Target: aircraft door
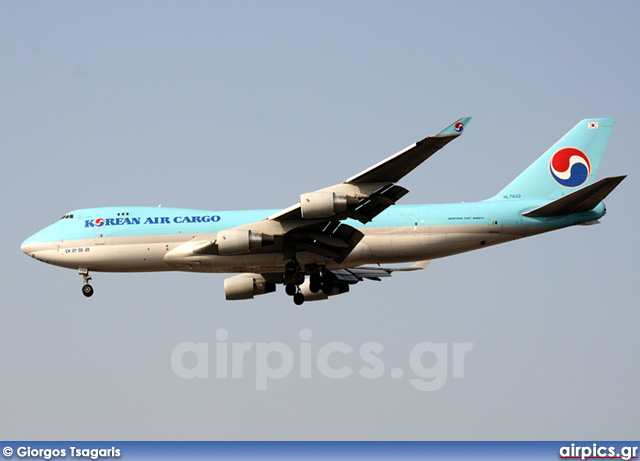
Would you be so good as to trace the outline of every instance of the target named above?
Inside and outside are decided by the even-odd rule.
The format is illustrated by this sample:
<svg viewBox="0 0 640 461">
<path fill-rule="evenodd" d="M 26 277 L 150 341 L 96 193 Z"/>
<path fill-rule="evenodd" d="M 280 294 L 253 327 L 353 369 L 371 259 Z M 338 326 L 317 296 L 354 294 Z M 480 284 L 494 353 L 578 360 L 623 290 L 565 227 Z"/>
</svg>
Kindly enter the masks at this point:
<svg viewBox="0 0 640 461">
<path fill-rule="evenodd" d="M 491 217 L 491 224 L 490 224 L 486 240 L 485 239 L 483 244 L 481 241 L 481 245 L 488 243 L 497 243 L 498 240 L 500 240 L 503 229 L 503 224 L 501 218 L 497 216 Z"/>
</svg>

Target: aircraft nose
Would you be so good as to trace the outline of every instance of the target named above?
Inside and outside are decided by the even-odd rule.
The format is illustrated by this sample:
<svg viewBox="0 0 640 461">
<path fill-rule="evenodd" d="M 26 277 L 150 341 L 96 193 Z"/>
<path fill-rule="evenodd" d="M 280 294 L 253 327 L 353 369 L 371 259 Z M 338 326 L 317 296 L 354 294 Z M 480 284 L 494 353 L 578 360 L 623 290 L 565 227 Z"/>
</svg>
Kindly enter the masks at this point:
<svg viewBox="0 0 640 461">
<path fill-rule="evenodd" d="M 23 252 L 28 255 L 31 255 L 31 246 L 32 248 L 31 242 L 31 238 L 27 238 L 21 245 L 21 247 L 20 247 Z"/>
</svg>

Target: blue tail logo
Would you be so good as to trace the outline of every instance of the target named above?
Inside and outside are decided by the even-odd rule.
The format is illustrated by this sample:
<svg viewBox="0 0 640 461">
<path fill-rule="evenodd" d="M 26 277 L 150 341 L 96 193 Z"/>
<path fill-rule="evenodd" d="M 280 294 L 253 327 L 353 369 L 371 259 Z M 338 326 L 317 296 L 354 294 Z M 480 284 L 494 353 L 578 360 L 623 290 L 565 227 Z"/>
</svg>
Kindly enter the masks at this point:
<svg viewBox="0 0 640 461">
<path fill-rule="evenodd" d="M 552 155 L 549 164 L 549 170 L 552 177 L 557 183 L 564 187 L 571 188 L 575 188 L 584 184 L 590 176 L 591 170 L 591 162 L 585 153 L 578 149 L 573 147 L 566 147 L 559 150 Z"/>
<path fill-rule="evenodd" d="M 615 120 L 608 118 L 584 119 L 576 125 L 493 198 L 493 200 L 532 199 L 542 199 L 553 200 L 595 183 L 595 179 L 609 139 Z"/>
</svg>

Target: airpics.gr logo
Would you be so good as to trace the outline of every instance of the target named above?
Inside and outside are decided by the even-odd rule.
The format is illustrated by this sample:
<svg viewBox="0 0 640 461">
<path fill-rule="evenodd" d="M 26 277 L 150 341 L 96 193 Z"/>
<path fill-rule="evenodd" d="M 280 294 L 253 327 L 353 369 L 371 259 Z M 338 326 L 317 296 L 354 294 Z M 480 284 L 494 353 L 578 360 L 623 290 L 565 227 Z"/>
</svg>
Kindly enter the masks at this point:
<svg viewBox="0 0 640 461">
<path fill-rule="evenodd" d="M 557 183 L 564 187 L 571 188 L 579 187 L 585 183 L 589 177 L 591 170 L 591 165 L 589 159 L 585 153 L 578 149 L 573 147 L 566 147 L 559 150 L 552 155 L 549 165 L 549 170 L 552 177 Z"/>
<path fill-rule="evenodd" d="M 454 127 L 454 130 L 459 133 L 462 133 L 464 129 L 464 124 L 461 122 L 457 122 Z"/>
<path fill-rule="evenodd" d="M 186 216 L 164 217 L 146 217 L 148 218 L 134 217 L 104 218 L 100 218 L 85 220 L 84 228 L 91 227 L 89 228 L 97 227 L 112 226 L 135 225 L 171 224 L 200 223 L 215 223 L 220 221 L 221 217 L 217 215 L 203 216 Z"/>
</svg>

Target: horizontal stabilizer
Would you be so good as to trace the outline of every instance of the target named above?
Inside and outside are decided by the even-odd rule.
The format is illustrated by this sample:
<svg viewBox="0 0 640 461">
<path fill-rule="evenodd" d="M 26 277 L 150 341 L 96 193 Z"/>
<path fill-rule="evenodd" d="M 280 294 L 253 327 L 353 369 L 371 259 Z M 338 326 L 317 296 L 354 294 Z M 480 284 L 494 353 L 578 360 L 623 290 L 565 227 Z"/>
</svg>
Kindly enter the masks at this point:
<svg viewBox="0 0 640 461">
<path fill-rule="evenodd" d="M 599 203 L 615 189 L 626 176 L 621 176 L 605 178 L 597 182 L 551 202 L 543 206 L 527 212 L 522 213 L 523 216 L 532 217 L 551 217 L 567 215 L 591 210 L 596 207 Z"/>
</svg>

